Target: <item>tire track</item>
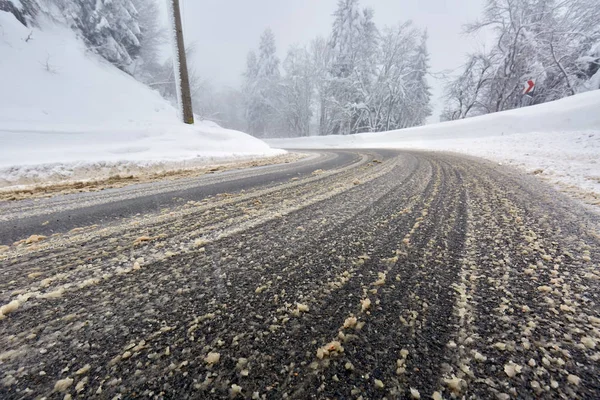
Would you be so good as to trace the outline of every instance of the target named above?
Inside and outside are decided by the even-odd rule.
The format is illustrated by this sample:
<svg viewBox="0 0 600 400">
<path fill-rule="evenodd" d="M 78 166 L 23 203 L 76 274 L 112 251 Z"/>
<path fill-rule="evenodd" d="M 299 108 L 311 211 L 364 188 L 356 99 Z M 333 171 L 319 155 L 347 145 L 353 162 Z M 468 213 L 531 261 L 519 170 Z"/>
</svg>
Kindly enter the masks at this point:
<svg viewBox="0 0 600 400">
<path fill-rule="evenodd" d="M 249 191 L 219 195 L 205 201 L 177 202 L 162 210 L 94 226 L 32 244 L 13 246 L 0 257 L 0 296 L 5 304 L 0 322 L 0 398 L 229 398 L 486 398 L 596 398 L 600 393 L 597 372 L 600 332 L 598 263 L 600 259 L 597 220 L 546 189 L 508 170 L 468 158 L 444 154 L 383 152 L 375 150 L 362 152 L 360 162 L 276 184 L 268 183 Z M 150 239 L 131 245 L 144 234 Z"/>
</svg>

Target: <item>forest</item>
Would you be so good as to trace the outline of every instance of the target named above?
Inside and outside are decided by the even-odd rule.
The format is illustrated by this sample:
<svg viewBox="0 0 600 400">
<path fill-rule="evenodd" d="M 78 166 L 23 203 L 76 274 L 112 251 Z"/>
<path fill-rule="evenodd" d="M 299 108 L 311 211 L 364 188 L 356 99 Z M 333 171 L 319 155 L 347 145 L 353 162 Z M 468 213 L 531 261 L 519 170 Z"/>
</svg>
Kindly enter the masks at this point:
<svg viewBox="0 0 600 400">
<path fill-rule="evenodd" d="M 225 127 L 244 131 L 258 137 L 295 137 L 317 135 L 345 135 L 364 132 L 379 132 L 423 125 L 431 114 L 431 91 L 428 81 L 434 73 L 440 75 L 442 71 L 430 71 L 427 30 L 406 19 L 393 26 L 376 26 L 375 18 L 377 10 L 362 7 L 359 0 L 339 0 L 332 12 L 330 33 L 325 37 L 316 37 L 305 45 L 291 47 L 280 53 L 275 33 L 267 27 L 247 55 L 241 88 L 219 88 L 196 73 L 192 62 L 190 68 L 194 112 L 201 118 L 212 120 Z M 485 6 L 480 19 L 465 26 L 465 35 L 484 30 L 491 36 L 491 46 L 464 56 L 464 63 L 458 70 L 445 74 L 444 110 L 440 120 L 454 120 L 547 102 L 600 87 L 600 0 L 484 0 Z M 94 52 L 173 102 L 176 97 L 172 60 L 161 57 L 161 50 L 169 41 L 169 32 L 163 23 L 157 0 L 21 0 L 18 9 L 11 0 L 0 0 L 0 10 L 12 12 L 24 25 L 36 25 L 42 16 L 66 24 L 80 35 L 90 52 Z M 535 91 L 523 95 L 523 82 L 535 80 Z M 194 51 L 193 43 L 188 43 L 188 58 Z"/>
</svg>

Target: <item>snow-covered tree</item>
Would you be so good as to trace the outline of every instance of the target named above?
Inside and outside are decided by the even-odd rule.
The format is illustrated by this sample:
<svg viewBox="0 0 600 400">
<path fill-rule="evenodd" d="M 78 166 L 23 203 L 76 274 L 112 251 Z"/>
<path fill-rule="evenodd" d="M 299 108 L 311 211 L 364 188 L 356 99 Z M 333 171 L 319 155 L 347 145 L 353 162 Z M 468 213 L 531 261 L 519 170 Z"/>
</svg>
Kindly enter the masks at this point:
<svg viewBox="0 0 600 400">
<path fill-rule="evenodd" d="M 329 114 L 332 121 L 332 131 L 325 134 L 348 134 L 353 132 L 353 127 L 357 119 L 357 114 L 356 110 L 360 96 L 359 92 L 358 67 L 359 56 L 363 39 L 363 14 L 360 9 L 358 0 L 339 0 L 337 8 L 334 14 L 334 21 L 329 45 L 331 49 L 332 61 L 331 66 L 328 92 L 331 100 Z"/>
<path fill-rule="evenodd" d="M 275 79 L 280 76 L 279 65 L 280 62 L 276 54 L 275 36 L 271 29 L 266 29 L 261 36 L 259 46 L 257 65 L 258 70 L 257 75 L 259 79 Z"/>
<path fill-rule="evenodd" d="M 330 42 L 333 60 L 332 65 L 332 74 L 336 77 L 347 77 L 351 75 L 354 70 L 360 49 L 360 45 L 362 30 L 362 14 L 359 5 L 359 0 L 339 0 L 337 9 L 334 13 L 334 18 Z"/>
<path fill-rule="evenodd" d="M 135 77 L 145 83 L 156 82 L 155 74 L 160 67 L 161 59 L 161 48 L 167 41 L 167 35 L 160 17 L 161 15 L 157 0 L 132 0 L 132 2 L 138 12 L 137 18 L 141 34 L 139 39 L 140 43 L 140 49 L 137 57 L 128 69 Z"/>
<path fill-rule="evenodd" d="M 330 87 L 329 80 L 332 58 L 331 49 L 326 39 L 319 36 L 311 42 L 309 50 L 313 72 L 313 83 L 316 92 L 314 110 L 316 130 L 319 135 L 325 135 L 333 129 L 331 114 L 331 108 L 332 99 L 329 93 Z"/>
<path fill-rule="evenodd" d="M 600 63 L 600 0 L 487 0 L 483 18 L 477 22 L 468 26 L 468 32 L 491 28 L 496 37 L 495 44 L 484 56 L 469 56 L 463 73 L 457 77 L 448 86 L 447 96 L 450 100 L 443 118 L 462 118 L 483 113 L 500 111 L 558 99 L 582 91 L 600 88 L 600 75 L 598 71 Z M 531 79 L 535 81 L 535 91 L 523 96 L 524 83 Z M 478 91 L 469 90 L 463 85 L 471 79 L 476 86 Z"/>
<path fill-rule="evenodd" d="M 248 124 L 247 131 L 252 134 L 256 133 L 254 129 L 258 130 L 259 121 L 261 117 L 261 107 L 262 101 L 260 98 L 257 86 L 258 86 L 258 60 L 255 51 L 250 51 L 247 56 L 246 63 L 246 69 L 243 75 L 244 79 L 243 89 L 245 108 L 245 116 Z"/>
<path fill-rule="evenodd" d="M 40 5 L 37 0 L 19 0 L 18 2 L 13 0 L 0 0 L 0 11 L 8 12 L 14 15 L 18 21 L 27 26 L 35 22 L 35 17 L 38 13 L 40 9 Z"/>
<path fill-rule="evenodd" d="M 487 85 L 489 80 L 493 79 L 492 61 L 489 55 L 481 53 L 470 55 L 461 75 L 447 83 L 445 90 L 446 105 L 441 117 L 442 121 L 461 119 L 466 117 L 484 114 L 490 112 L 486 104 L 480 101 L 485 97 L 482 93 Z"/>
<path fill-rule="evenodd" d="M 293 46 L 289 49 L 280 69 L 273 32 L 267 29 L 261 36 L 258 49 L 248 53 L 241 96 L 244 103 L 244 118 L 223 110 L 218 91 L 208 88 L 204 89 L 202 98 L 196 100 L 196 109 L 228 127 L 228 118 L 235 119 L 237 124 L 245 118 L 247 132 L 259 137 L 343 134 L 388 130 L 423 124 L 431 112 L 429 102 L 431 94 L 427 81 L 429 57 L 427 50 L 427 35 L 409 22 L 384 31 L 383 36 L 374 22 L 374 10 L 361 8 L 358 0 L 339 0 L 334 15 L 331 35 L 327 38 L 315 38 L 308 47 Z"/>
<path fill-rule="evenodd" d="M 138 12 L 131 0 L 80 0 L 76 2 L 65 0 L 55 0 L 63 10 L 63 14 L 67 18 L 67 22 L 72 24 L 79 30 L 91 49 L 95 51 L 122 69 L 126 69 L 138 55 L 141 47 L 140 41 L 142 34 L 138 21 Z"/>
<path fill-rule="evenodd" d="M 430 93 L 426 78 L 428 67 L 428 54 L 426 48 L 426 35 L 422 33 L 410 21 L 391 28 L 386 28 L 382 36 L 376 84 L 373 87 L 370 100 L 368 104 L 368 130 L 374 132 L 408 127 L 422 124 L 431 111 L 429 104 Z"/>
<path fill-rule="evenodd" d="M 38 15 L 42 15 L 66 24 L 82 36 L 89 49 L 97 53 L 123 70 L 127 71 L 139 54 L 142 47 L 143 34 L 139 22 L 139 14 L 133 0 L 23 0 L 16 1 L 10 0 L 0 0 L 0 10 L 12 12 L 23 24 L 35 24 Z M 142 5 L 152 7 L 153 0 L 138 3 Z"/>
<path fill-rule="evenodd" d="M 315 83 L 313 66 L 311 62 L 310 55 L 306 49 L 295 47 L 288 49 L 288 53 L 283 63 L 283 68 L 285 75 L 280 84 L 280 108 L 283 127 L 286 131 L 287 135 L 292 137 L 303 136 L 308 136 L 310 133 L 310 126 L 313 113 L 313 97 Z"/>
<path fill-rule="evenodd" d="M 427 45 L 428 35 L 426 29 L 421 36 L 419 44 L 410 60 L 410 64 L 412 71 L 408 77 L 410 84 L 410 90 L 408 94 L 409 102 L 406 106 L 407 110 L 403 125 L 407 126 L 414 126 L 423 125 L 432 112 L 430 104 L 431 93 L 429 85 L 427 81 L 427 75 L 429 71 L 429 53 L 427 49 Z"/>
<path fill-rule="evenodd" d="M 249 132 L 260 137 L 264 137 L 275 134 L 280 124 L 279 93 L 278 87 L 280 79 L 279 62 L 276 52 L 275 38 L 272 30 L 268 29 L 261 35 L 259 46 L 258 56 L 253 52 L 248 53 L 247 68 L 245 73 L 244 92 L 246 99 L 246 113 Z"/>
<path fill-rule="evenodd" d="M 360 24 L 360 33 L 359 40 L 357 44 L 358 50 L 355 67 L 351 76 L 351 84 L 357 88 L 356 96 L 352 105 L 354 113 L 352 117 L 351 133 L 372 131 L 369 114 L 372 101 L 373 88 L 376 83 L 378 66 L 378 57 L 380 38 L 380 34 L 373 20 L 374 12 L 372 9 L 363 9 Z"/>
</svg>

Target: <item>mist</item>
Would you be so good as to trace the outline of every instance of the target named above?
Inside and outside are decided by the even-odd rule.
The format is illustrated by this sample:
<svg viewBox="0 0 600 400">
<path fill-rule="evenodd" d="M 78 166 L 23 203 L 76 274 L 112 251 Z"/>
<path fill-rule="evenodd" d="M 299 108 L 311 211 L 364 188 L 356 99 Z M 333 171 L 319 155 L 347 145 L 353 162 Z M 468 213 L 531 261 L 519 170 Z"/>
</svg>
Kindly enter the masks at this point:
<svg viewBox="0 0 600 400">
<path fill-rule="evenodd" d="M 181 0 L 185 42 L 192 45 L 196 50 L 190 59 L 199 77 L 217 89 L 227 87 L 239 89 L 242 85 L 247 53 L 258 46 L 260 36 L 266 28 L 270 28 L 275 36 L 278 58 L 284 59 L 288 48 L 293 45 L 304 46 L 317 36 L 326 37 L 330 34 L 337 0 L 278 1 L 274 0 L 234 1 Z M 429 36 L 428 45 L 430 56 L 431 74 L 427 77 L 432 93 L 432 115 L 427 118 L 427 123 L 437 123 L 443 107 L 443 74 L 451 73 L 461 67 L 465 60 L 465 54 L 485 47 L 485 35 L 468 35 L 464 33 L 464 25 L 478 18 L 482 11 L 484 2 L 479 0 L 361 0 L 360 7 L 372 7 L 375 21 L 379 27 L 391 26 L 411 19 L 418 26 L 427 30 Z M 166 3 L 161 1 L 164 17 L 166 22 Z M 165 47 L 165 55 L 170 50 Z"/>
</svg>

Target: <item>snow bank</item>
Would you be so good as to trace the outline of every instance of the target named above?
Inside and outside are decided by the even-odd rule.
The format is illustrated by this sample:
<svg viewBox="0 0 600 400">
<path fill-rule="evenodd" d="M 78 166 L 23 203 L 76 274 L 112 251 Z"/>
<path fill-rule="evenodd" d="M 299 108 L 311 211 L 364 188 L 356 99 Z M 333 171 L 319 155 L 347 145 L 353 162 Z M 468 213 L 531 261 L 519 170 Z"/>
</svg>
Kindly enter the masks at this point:
<svg viewBox="0 0 600 400">
<path fill-rule="evenodd" d="M 158 94 L 97 56 L 87 51 L 84 44 L 67 28 L 45 22 L 42 29 L 30 29 L 19 23 L 12 14 L 0 11 L 0 140 L 0 186 L 17 183 L 23 178 L 35 176 L 41 179 L 59 172 L 63 176 L 78 168 L 88 168 L 91 172 L 94 165 L 116 165 L 125 164 L 146 165 L 191 160 L 210 160 L 277 155 L 283 152 L 271 148 L 264 142 L 241 132 L 224 129 L 213 123 L 204 121 L 189 126 L 179 123 L 176 110 Z"/>
<path fill-rule="evenodd" d="M 558 185 L 562 189 L 568 188 L 570 192 L 578 191 L 579 196 L 594 204 L 600 204 L 600 89 L 549 103 L 467 119 L 401 130 L 377 133 L 368 133 L 345 136 L 333 136 L 267 140 L 273 146 L 289 148 L 397 148 L 448 151 L 459 152 L 482 157 L 520 167 L 528 172 L 534 172 Z"/>
</svg>

